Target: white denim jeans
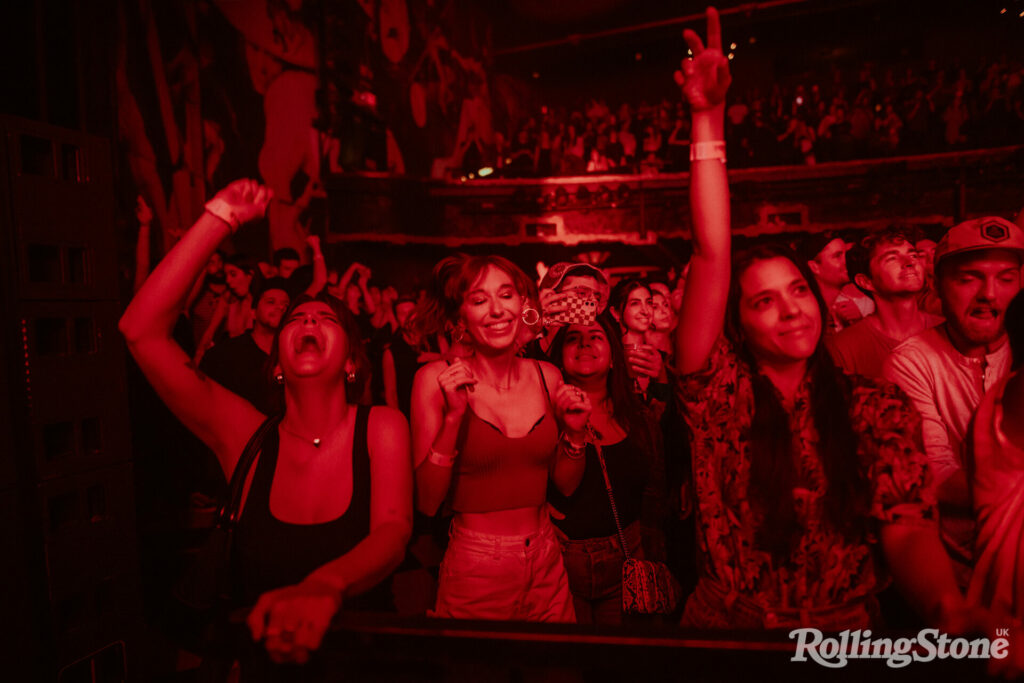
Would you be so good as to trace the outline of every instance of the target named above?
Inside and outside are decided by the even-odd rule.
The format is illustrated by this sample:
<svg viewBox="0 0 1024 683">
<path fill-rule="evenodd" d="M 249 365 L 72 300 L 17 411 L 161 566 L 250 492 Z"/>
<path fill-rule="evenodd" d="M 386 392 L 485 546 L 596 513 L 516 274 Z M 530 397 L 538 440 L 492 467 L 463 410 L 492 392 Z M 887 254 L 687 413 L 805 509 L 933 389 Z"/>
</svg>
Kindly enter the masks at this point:
<svg viewBox="0 0 1024 683">
<path fill-rule="evenodd" d="M 545 515 L 540 530 L 529 535 L 511 536 L 488 534 L 463 528 L 453 521 L 448 548 L 440 567 L 440 576 L 436 606 L 431 616 L 444 618 L 575 623 L 575 616 L 572 598 L 559 544 L 550 521 Z"/>
</svg>

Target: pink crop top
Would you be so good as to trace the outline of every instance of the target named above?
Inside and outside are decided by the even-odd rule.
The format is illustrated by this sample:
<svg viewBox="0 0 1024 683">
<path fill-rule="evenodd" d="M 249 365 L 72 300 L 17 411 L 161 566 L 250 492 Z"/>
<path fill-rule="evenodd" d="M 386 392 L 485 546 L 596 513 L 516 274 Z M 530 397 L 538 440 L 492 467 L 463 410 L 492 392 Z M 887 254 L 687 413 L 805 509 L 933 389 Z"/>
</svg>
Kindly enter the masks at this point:
<svg viewBox="0 0 1024 683">
<path fill-rule="evenodd" d="M 480 513 L 526 507 L 539 507 L 545 503 L 549 472 L 556 450 L 558 431 L 547 386 L 539 364 L 535 364 L 547 399 L 545 413 L 524 437 L 509 438 L 494 425 L 478 416 L 469 408 L 461 426 L 457 446 L 459 453 L 452 482 L 451 507 L 456 512 Z"/>
</svg>

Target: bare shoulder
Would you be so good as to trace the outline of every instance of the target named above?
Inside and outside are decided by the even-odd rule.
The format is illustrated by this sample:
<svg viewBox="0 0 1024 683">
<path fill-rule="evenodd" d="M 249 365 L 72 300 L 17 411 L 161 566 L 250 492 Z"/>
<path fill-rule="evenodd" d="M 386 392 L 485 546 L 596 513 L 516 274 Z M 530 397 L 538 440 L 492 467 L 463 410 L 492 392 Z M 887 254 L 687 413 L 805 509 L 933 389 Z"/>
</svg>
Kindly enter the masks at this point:
<svg viewBox="0 0 1024 683">
<path fill-rule="evenodd" d="M 559 384 L 563 383 L 563 377 L 561 371 L 554 365 L 547 361 L 536 361 L 544 375 L 544 379 L 549 389 L 553 391 Z M 533 364 L 534 361 L 524 360 L 524 362 Z"/>
<path fill-rule="evenodd" d="M 400 411 L 391 407 L 378 405 L 371 408 L 368 421 L 368 429 L 372 438 L 381 432 L 392 432 L 398 430 L 408 430 L 408 422 L 404 414 Z"/>
<path fill-rule="evenodd" d="M 377 456 L 383 456 L 387 457 L 400 456 L 404 452 L 407 459 L 409 446 L 409 429 L 408 422 L 404 414 L 393 408 L 386 406 L 375 406 L 370 409 L 367 427 L 367 437 L 369 453 L 372 460 Z"/>
<path fill-rule="evenodd" d="M 443 360 L 436 360 L 426 364 L 417 371 L 414 380 L 416 383 L 436 381 L 438 375 L 446 369 L 449 365 Z"/>
</svg>

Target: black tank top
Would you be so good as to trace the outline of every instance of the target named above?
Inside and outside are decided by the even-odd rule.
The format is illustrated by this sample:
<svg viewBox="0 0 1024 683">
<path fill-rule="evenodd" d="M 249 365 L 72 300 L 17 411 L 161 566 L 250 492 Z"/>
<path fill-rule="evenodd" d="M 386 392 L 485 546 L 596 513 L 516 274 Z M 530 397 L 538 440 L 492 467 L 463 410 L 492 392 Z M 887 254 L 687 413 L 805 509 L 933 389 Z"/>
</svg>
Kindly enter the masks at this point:
<svg viewBox="0 0 1024 683">
<path fill-rule="evenodd" d="M 265 591 L 298 583 L 315 569 L 347 553 L 368 536 L 370 528 L 370 468 L 367 441 L 367 431 L 370 406 L 357 406 L 352 449 L 352 491 L 349 506 L 341 516 L 331 521 L 313 524 L 294 524 L 281 521 L 271 514 L 269 499 L 278 457 L 279 437 L 277 429 L 269 431 L 262 446 L 247 499 L 235 533 L 232 557 L 237 598 L 240 605 L 251 606 Z M 365 594 L 344 601 L 344 606 L 354 609 L 388 609 L 390 602 L 389 584 L 384 582 Z"/>
<path fill-rule="evenodd" d="M 586 466 L 582 480 L 572 495 L 565 497 L 553 484 L 549 484 L 548 500 L 558 511 L 565 515 L 565 519 L 555 519 L 554 523 L 571 539 L 576 540 L 605 537 L 618 534 L 596 450 L 592 444 L 586 444 Z M 617 443 L 604 445 L 602 449 L 622 526 L 627 526 L 640 518 L 642 509 L 644 492 L 650 477 L 650 462 L 635 439 L 628 436 Z"/>
</svg>

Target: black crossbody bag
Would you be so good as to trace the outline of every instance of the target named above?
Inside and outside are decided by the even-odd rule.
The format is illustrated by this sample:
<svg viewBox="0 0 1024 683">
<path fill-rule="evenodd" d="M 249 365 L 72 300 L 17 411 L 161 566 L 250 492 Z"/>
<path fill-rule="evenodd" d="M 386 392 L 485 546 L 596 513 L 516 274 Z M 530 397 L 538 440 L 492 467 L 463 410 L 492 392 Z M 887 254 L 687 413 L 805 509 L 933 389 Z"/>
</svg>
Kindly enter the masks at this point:
<svg viewBox="0 0 1024 683">
<path fill-rule="evenodd" d="M 622 569 L 622 609 L 625 614 L 671 614 L 675 609 L 681 596 L 681 588 L 665 563 L 631 557 L 628 541 L 624 534 L 602 450 L 593 428 L 588 426 L 592 441 L 601 467 L 607 494 L 624 558 Z"/>
<path fill-rule="evenodd" d="M 227 646 L 229 639 L 227 623 L 235 588 L 232 584 L 232 549 L 234 532 L 237 525 L 245 482 L 268 433 L 278 425 L 282 418 L 278 415 L 266 419 L 249 439 L 232 474 L 227 500 L 218 510 L 215 523 L 197 555 L 174 586 L 171 601 L 172 620 L 186 641 L 185 646 L 200 654 L 207 654 Z"/>
</svg>

